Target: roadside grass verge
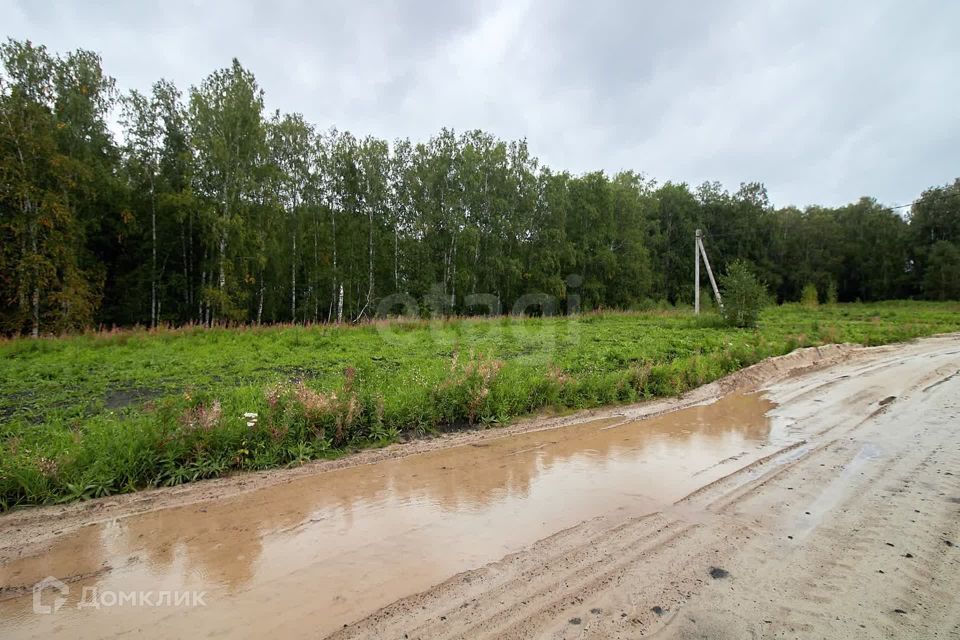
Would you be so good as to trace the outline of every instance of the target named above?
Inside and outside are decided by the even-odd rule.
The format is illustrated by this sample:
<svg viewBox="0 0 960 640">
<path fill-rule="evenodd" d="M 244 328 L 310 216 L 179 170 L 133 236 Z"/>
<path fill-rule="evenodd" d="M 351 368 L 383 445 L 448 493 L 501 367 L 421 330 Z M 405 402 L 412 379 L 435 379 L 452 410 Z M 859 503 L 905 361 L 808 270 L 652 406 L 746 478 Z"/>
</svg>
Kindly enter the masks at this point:
<svg viewBox="0 0 960 640">
<path fill-rule="evenodd" d="M 893 302 L 806 307 L 790 304 L 765 310 L 757 330 L 729 329 L 708 314 L 697 318 L 684 311 L 587 314 L 570 318 L 512 318 L 382 322 L 359 326 L 199 328 L 126 331 L 34 340 L 0 340 L 0 510 L 103 496 L 157 486 L 170 486 L 238 471 L 292 466 L 358 449 L 452 429 L 495 426 L 534 412 L 573 410 L 679 394 L 769 357 L 787 353 L 798 347 L 841 342 L 876 345 L 960 329 L 960 303 Z"/>
</svg>

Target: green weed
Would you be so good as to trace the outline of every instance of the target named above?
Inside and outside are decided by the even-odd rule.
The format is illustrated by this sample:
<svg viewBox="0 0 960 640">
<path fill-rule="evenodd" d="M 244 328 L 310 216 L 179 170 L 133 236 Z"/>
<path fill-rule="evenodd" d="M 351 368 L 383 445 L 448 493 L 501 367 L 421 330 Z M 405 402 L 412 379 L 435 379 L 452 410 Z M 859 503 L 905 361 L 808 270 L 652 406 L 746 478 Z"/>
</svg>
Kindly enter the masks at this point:
<svg viewBox="0 0 960 640">
<path fill-rule="evenodd" d="M 240 471 L 290 466 L 447 429 L 508 424 L 515 417 L 546 410 L 566 411 L 679 394 L 763 359 L 805 346 L 842 342 L 880 344 L 960 329 L 960 305 L 953 303 L 894 302 L 875 304 L 784 305 L 763 310 L 756 329 L 729 328 L 713 313 L 696 318 L 684 310 L 586 314 L 580 317 L 441 321 L 402 320 L 352 327 L 279 327 L 109 332 L 57 339 L 0 341 L 0 509 L 95 498 L 155 486 L 171 486 Z"/>
</svg>

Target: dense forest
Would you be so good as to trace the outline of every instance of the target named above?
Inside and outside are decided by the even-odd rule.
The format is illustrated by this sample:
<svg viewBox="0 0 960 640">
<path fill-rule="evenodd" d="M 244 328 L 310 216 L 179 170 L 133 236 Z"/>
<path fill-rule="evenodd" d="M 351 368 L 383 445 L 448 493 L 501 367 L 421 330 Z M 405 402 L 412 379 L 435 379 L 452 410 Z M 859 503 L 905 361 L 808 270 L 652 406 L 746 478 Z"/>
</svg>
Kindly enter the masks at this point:
<svg viewBox="0 0 960 640">
<path fill-rule="evenodd" d="M 157 81 L 148 96 L 135 91 L 121 95 L 96 54 L 82 50 L 60 55 L 32 43 L 8 40 L 0 48 L 0 332 L 40 335 L 98 326 L 177 324 L 353 321 L 372 316 L 398 293 L 426 303 L 421 309 L 453 314 L 511 310 L 524 294 L 546 293 L 562 301 L 574 287 L 583 308 L 630 308 L 691 301 L 694 229 L 701 227 L 715 271 L 737 258 L 746 259 L 779 300 L 797 300 L 805 284 L 814 284 L 822 297 L 850 301 L 920 296 L 935 299 L 960 298 L 960 181 L 926 190 L 909 208 L 894 209 L 867 197 L 843 207 L 773 208 L 763 185 L 750 181 L 731 194 L 719 184 L 658 183 L 639 172 L 571 174 L 541 165 L 523 140 L 507 142 L 479 130 L 458 134 L 445 128 L 426 142 L 359 137 L 334 128 L 319 130 L 298 114 L 266 113 L 263 92 L 252 73 L 234 61 L 185 93 L 168 81 Z M 115 137 L 109 124 L 116 113 L 122 134 Z"/>
</svg>

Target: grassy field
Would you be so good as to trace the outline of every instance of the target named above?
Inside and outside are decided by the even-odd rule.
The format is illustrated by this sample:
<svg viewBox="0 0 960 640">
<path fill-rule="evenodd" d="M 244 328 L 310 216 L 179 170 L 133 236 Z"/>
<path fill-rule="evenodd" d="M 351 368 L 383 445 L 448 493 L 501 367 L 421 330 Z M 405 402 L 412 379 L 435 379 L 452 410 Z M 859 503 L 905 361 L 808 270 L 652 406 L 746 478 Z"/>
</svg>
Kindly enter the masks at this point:
<svg viewBox="0 0 960 640">
<path fill-rule="evenodd" d="M 697 319 L 688 312 L 591 314 L 570 318 L 390 322 L 354 327 L 333 326 L 129 331 L 52 339 L 0 341 L 0 508 L 83 499 L 153 486 L 172 485 L 235 471 L 288 466 L 410 436 L 470 425 L 492 426 L 543 409 L 568 410 L 677 394 L 770 356 L 786 353 L 797 347 L 833 342 L 884 343 L 960 329 L 960 304 L 899 302 L 805 307 L 790 305 L 767 309 L 757 330 L 728 329 L 709 316 Z"/>
</svg>

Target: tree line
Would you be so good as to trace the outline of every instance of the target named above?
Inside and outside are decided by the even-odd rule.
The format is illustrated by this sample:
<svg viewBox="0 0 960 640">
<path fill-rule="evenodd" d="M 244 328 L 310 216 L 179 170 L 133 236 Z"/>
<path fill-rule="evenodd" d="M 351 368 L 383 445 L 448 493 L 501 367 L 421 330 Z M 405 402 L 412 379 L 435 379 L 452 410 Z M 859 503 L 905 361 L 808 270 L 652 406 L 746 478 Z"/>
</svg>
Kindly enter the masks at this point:
<svg viewBox="0 0 960 640">
<path fill-rule="evenodd" d="M 960 182 L 930 188 L 903 214 L 868 197 L 842 207 L 773 207 L 762 183 L 745 183 L 733 194 L 718 184 L 659 183 L 637 172 L 571 174 L 541 165 L 524 140 L 504 141 L 482 131 L 459 133 L 446 129 L 424 142 L 359 137 L 336 128 L 318 129 L 296 113 L 266 112 L 263 92 L 252 73 L 235 60 L 184 93 L 170 81 L 158 80 L 149 93 L 120 94 L 97 54 L 83 50 L 57 55 L 38 45 L 10 39 L 0 48 L 0 329 L 7 334 L 57 333 L 95 326 L 352 321 L 372 316 L 394 293 L 428 301 L 444 313 L 506 311 L 526 293 L 545 293 L 562 301 L 575 290 L 582 308 L 634 308 L 657 303 L 684 304 L 692 300 L 693 231 L 701 227 L 716 271 L 738 258 L 746 261 L 780 301 L 798 299 L 804 286 L 814 284 L 823 298 L 872 300 L 918 296 L 939 299 L 960 297 Z M 108 123 L 116 112 L 122 134 L 114 136 Z M 488 303 L 477 309 L 477 293 Z"/>
</svg>

